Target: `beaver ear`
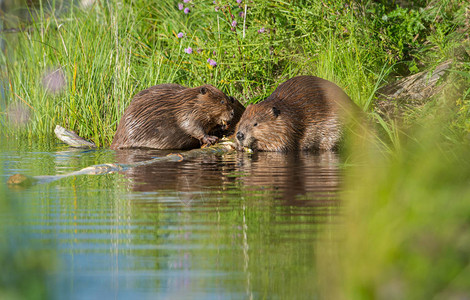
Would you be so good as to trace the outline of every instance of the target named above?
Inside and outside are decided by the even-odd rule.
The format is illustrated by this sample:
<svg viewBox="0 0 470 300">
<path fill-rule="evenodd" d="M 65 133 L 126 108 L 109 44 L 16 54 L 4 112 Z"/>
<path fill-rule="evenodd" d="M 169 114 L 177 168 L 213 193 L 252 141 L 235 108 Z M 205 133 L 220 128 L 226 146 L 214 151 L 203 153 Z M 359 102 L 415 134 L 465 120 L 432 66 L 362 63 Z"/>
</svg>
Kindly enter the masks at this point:
<svg viewBox="0 0 470 300">
<path fill-rule="evenodd" d="M 205 87 L 201 87 L 200 89 L 200 93 L 203 95 L 207 93 L 207 88 Z"/>
<path fill-rule="evenodd" d="M 229 97 L 230 103 L 234 104 L 233 103 L 235 102 L 235 98 L 231 96 Z"/>
<path fill-rule="evenodd" d="M 275 107 L 272 107 L 272 110 L 275 117 L 278 117 L 280 115 L 281 111 Z"/>
</svg>

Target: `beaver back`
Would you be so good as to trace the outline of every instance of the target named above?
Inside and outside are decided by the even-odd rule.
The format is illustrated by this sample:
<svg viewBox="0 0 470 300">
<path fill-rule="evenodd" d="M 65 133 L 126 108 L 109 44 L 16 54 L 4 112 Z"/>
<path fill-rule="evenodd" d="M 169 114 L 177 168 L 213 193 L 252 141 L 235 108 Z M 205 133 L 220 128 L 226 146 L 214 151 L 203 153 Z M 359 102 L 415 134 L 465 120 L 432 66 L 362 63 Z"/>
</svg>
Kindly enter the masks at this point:
<svg viewBox="0 0 470 300">
<path fill-rule="evenodd" d="M 313 76 L 297 76 L 283 83 L 265 100 L 257 104 L 248 106 L 239 123 L 237 131 L 237 142 L 240 147 L 249 147 L 264 151 L 320 150 L 332 150 L 336 148 L 341 136 L 341 115 L 343 110 L 350 109 L 352 102 L 344 92 L 332 82 Z"/>
<path fill-rule="evenodd" d="M 228 97 L 218 89 L 210 85 L 206 85 L 195 88 L 188 88 L 175 84 L 164 84 L 151 87 L 140 92 L 134 97 L 129 106 L 124 112 L 111 145 L 111 149 L 128 148 L 184 149 L 200 147 L 200 140 L 211 130 L 219 124 L 228 123 L 232 118 L 233 110 L 228 103 Z"/>
</svg>

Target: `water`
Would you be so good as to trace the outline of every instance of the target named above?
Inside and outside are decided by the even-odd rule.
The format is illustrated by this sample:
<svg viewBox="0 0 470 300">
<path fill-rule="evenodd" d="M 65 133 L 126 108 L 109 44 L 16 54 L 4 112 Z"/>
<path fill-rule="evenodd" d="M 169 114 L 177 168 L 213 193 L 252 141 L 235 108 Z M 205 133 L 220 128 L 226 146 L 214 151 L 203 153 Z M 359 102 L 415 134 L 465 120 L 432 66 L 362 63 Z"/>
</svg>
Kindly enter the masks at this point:
<svg viewBox="0 0 470 300">
<path fill-rule="evenodd" d="M 72 177 L 23 189 L 3 188 L 14 208 L 6 209 L 4 204 L 1 214 L 0 226 L 11 224 L 11 216 L 16 215 L 15 227 L 29 248 L 52 253 L 51 263 L 45 269 L 45 281 L 50 299 L 314 299 L 316 294 L 315 248 L 320 246 L 319 233 L 325 225 L 339 211 L 338 192 L 341 181 L 338 156 L 334 154 L 304 154 L 288 155 L 276 153 L 241 154 L 233 153 L 221 156 L 207 155 L 189 161 L 160 163 L 138 167 L 120 173 L 93 176 L 89 175 Z M 111 162 L 128 163 L 146 160 L 167 153 L 153 150 L 132 150 L 115 152 L 110 150 L 73 150 L 61 145 L 42 146 L 9 141 L 0 146 L 0 161 L 3 165 L 2 186 L 11 174 L 44 175 L 65 174 L 91 165 Z"/>
</svg>

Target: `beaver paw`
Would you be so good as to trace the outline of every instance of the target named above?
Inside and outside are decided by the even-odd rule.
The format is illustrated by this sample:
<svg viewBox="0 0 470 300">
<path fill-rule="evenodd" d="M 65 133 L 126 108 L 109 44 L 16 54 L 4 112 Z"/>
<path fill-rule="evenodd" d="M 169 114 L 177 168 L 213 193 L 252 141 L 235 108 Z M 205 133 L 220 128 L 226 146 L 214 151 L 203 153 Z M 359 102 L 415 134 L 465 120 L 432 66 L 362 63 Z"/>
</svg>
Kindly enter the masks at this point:
<svg viewBox="0 0 470 300">
<path fill-rule="evenodd" d="M 203 146 L 207 146 L 215 144 L 218 140 L 218 137 L 214 136 L 205 135 L 201 140 L 201 142 Z"/>
</svg>

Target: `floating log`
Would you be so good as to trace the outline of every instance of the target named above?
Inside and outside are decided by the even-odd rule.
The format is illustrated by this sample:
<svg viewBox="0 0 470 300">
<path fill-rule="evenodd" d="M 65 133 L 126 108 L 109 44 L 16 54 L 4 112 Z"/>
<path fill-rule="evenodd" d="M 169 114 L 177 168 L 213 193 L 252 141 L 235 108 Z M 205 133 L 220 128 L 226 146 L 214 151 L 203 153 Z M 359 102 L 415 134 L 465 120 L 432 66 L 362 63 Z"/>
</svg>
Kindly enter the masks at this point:
<svg viewBox="0 0 470 300">
<path fill-rule="evenodd" d="M 225 138 L 216 144 L 211 146 L 205 147 L 168 155 L 130 164 L 118 164 L 112 163 L 93 165 L 70 173 L 55 175 L 30 176 L 22 174 L 14 174 L 8 178 L 7 183 L 10 187 L 26 187 L 38 184 L 51 182 L 68 177 L 82 175 L 100 175 L 123 171 L 127 170 L 134 167 L 153 164 L 159 162 L 179 162 L 203 155 L 212 154 L 221 155 L 230 152 L 235 151 L 235 143 L 230 139 Z M 63 127 L 57 126 L 55 132 L 57 137 L 72 147 L 84 148 L 96 148 L 94 144 L 89 142 L 78 136 L 75 132 L 67 130 Z"/>
</svg>

